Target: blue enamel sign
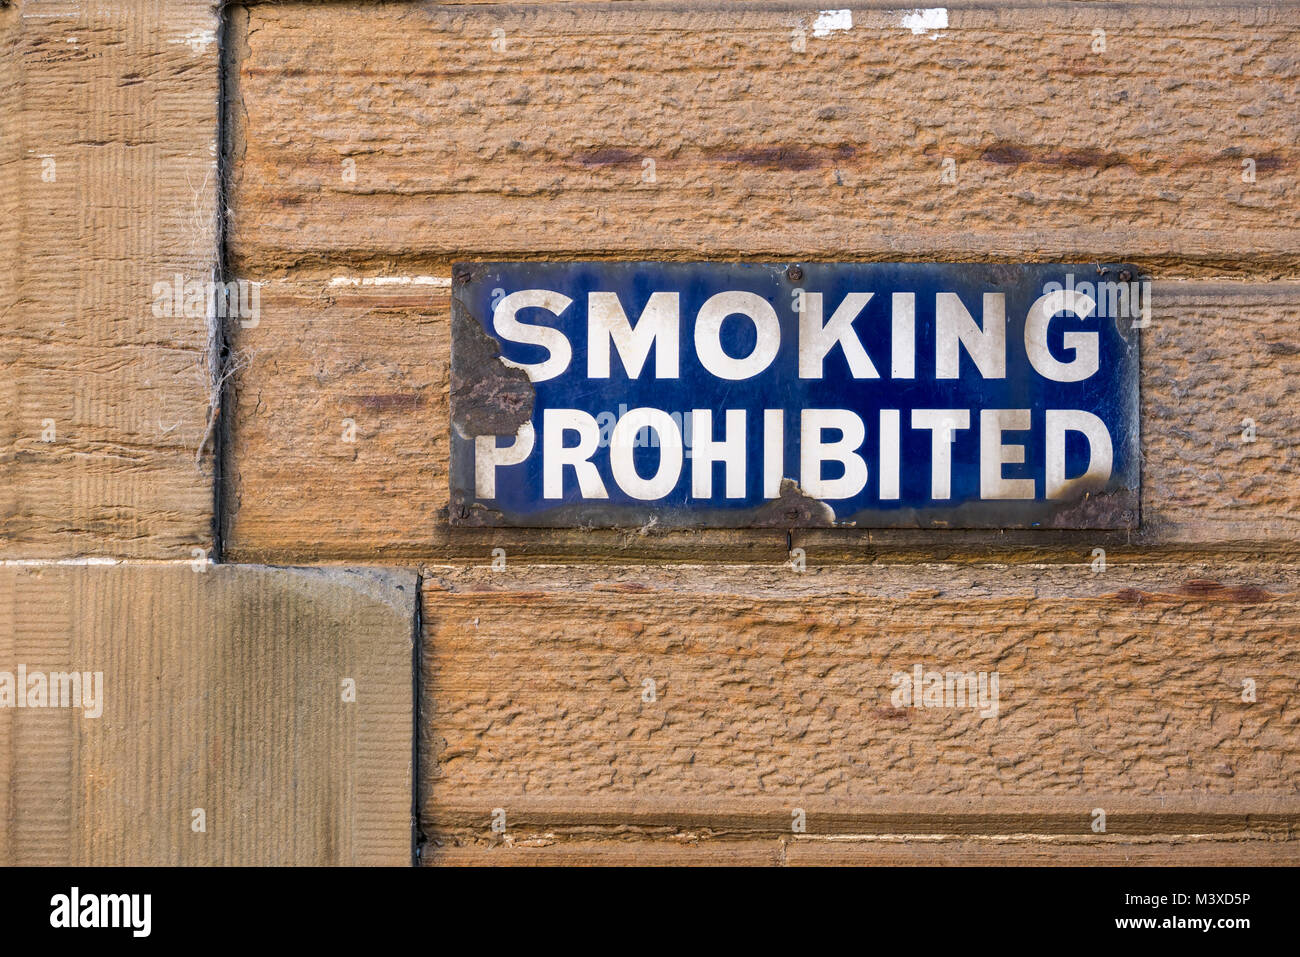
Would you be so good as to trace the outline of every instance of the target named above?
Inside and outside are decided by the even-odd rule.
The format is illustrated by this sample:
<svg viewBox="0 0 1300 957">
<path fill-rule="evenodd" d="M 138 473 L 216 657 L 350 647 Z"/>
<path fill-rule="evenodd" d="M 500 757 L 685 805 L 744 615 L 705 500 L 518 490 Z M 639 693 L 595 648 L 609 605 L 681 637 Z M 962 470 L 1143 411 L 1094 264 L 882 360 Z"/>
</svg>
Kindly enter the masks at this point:
<svg viewBox="0 0 1300 957">
<path fill-rule="evenodd" d="M 1131 528 L 1138 522 L 1138 333 L 1149 311 L 1149 284 L 1131 267 L 1115 264 L 1043 265 L 931 264 L 457 263 L 452 270 L 451 522 L 459 525 L 724 527 Z"/>
</svg>

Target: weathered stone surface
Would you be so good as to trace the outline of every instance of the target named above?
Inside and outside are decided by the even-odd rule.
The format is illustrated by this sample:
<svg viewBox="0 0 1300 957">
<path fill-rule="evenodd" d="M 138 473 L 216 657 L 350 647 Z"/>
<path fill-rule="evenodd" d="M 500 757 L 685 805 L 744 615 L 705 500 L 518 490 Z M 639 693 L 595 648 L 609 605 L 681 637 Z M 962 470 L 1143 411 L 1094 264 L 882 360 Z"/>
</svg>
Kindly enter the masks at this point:
<svg viewBox="0 0 1300 957">
<path fill-rule="evenodd" d="M 674 258 L 1133 261 L 1163 276 L 1298 274 L 1296 176 L 1300 153 L 1300 21 L 1294 5 L 1041 3 L 949 5 L 945 29 L 915 32 L 902 22 L 908 10 L 853 10 L 853 29 L 815 34 L 816 11 L 757 4 L 330 5 L 272 4 L 236 13 L 231 252 L 237 269 L 254 278 L 341 267 L 419 271 L 460 258 Z M 1254 161 L 1255 183 L 1243 183 L 1243 160 Z M 940 182 L 947 159 L 957 171 L 955 184 Z M 1105 51 L 1095 52 L 1095 30 L 1105 30 Z"/>
<path fill-rule="evenodd" d="M 791 854 L 885 860 L 907 856 L 880 843 L 897 834 L 984 846 L 996 836 L 1022 841 L 1024 861 L 1053 857 L 1052 843 L 1075 845 L 1058 860 L 1120 860 L 1112 841 L 1150 844 L 1137 860 L 1253 860 L 1260 841 L 1287 841 L 1257 859 L 1297 861 L 1297 648 L 1300 602 L 1296 566 L 1114 565 L 1101 575 L 1080 568 L 939 566 L 794 570 L 731 566 L 428 568 L 424 586 L 424 664 L 421 701 L 422 809 L 427 861 L 635 858 L 643 845 L 649 858 L 731 860 L 735 854 L 777 855 L 785 838 Z M 924 670 L 999 673 L 999 713 L 983 718 L 971 707 L 895 708 L 893 674 Z M 804 848 L 800 841 L 863 840 L 855 851 Z M 1106 835 L 1093 835 L 1091 813 L 1100 806 L 1108 814 Z M 791 814 L 805 809 L 808 838 L 791 834 Z M 489 829 L 496 807 L 507 815 L 504 837 Z M 1244 679 L 1255 682 L 1255 702 L 1243 702 Z M 1190 834 L 1218 842 L 1189 850 Z"/>
<path fill-rule="evenodd" d="M 411 847 L 412 729 L 411 671 L 416 575 L 396 570 L 294 569 L 170 563 L 102 566 L 0 566 L 0 672 L 103 672 L 102 714 L 95 718 L 76 708 L 0 709 L 0 864 L 116 865 L 409 864 Z M 344 701 L 343 680 L 355 681 L 355 701 Z M 206 831 L 195 831 L 195 808 L 203 809 Z"/>
<path fill-rule="evenodd" d="M 191 315 L 155 315 L 155 283 L 210 282 L 217 254 L 218 18 L 213 4 L 188 0 L 122 3 L 18 3 L 0 11 L 0 260 L 0 557 L 57 558 L 80 555 L 182 559 L 213 544 L 212 422 L 216 410 L 206 308 Z"/>
</svg>

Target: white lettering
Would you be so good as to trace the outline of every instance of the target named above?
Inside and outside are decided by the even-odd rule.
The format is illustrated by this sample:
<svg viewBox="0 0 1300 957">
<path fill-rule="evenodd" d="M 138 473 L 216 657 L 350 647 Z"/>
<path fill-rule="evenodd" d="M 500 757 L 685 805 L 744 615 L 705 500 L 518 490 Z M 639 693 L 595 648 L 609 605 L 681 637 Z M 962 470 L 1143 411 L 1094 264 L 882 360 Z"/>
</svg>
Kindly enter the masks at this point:
<svg viewBox="0 0 1300 957">
<path fill-rule="evenodd" d="M 861 418 L 851 410 L 837 409 L 803 409 L 801 419 L 801 487 L 806 494 L 819 499 L 848 499 L 860 493 L 869 478 L 865 460 L 856 451 L 865 440 L 865 428 Z M 823 479 L 822 466 L 825 461 L 839 461 L 844 467 L 843 475 L 835 479 Z M 839 430 L 840 438 L 834 442 L 823 443 L 821 432 L 828 429 Z"/>
</svg>

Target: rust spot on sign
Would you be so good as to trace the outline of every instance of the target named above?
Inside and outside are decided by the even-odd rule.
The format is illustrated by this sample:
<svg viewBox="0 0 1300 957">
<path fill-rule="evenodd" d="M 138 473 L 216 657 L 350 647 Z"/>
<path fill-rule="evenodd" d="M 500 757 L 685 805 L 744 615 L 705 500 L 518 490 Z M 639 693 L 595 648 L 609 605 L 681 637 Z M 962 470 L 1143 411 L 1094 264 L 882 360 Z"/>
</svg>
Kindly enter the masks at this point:
<svg viewBox="0 0 1300 957">
<path fill-rule="evenodd" d="M 531 381 L 524 370 L 506 365 L 501 358 L 499 343 L 486 332 L 483 325 L 463 308 L 453 310 L 453 350 L 450 380 L 450 391 L 452 424 L 457 433 L 466 439 L 482 435 L 512 436 L 531 419 L 535 394 Z"/>
<path fill-rule="evenodd" d="M 1136 490 L 1125 488 L 1108 491 L 1099 491 L 1095 483 L 1076 480 L 1066 484 L 1061 496 L 1062 503 L 1052 516 L 1051 526 L 1061 528 L 1100 527 L 1133 527 L 1136 523 L 1138 500 Z"/>
<path fill-rule="evenodd" d="M 795 528 L 830 527 L 835 524 L 834 512 L 829 505 L 808 495 L 791 479 L 782 479 L 779 496 L 755 511 L 753 521 L 749 523 L 754 528 Z"/>
<path fill-rule="evenodd" d="M 450 523 L 458 526 L 469 527 L 499 527 L 504 525 L 504 517 L 501 512 L 486 505 L 469 500 L 463 492 L 456 492 L 449 503 L 448 510 Z"/>
</svg>

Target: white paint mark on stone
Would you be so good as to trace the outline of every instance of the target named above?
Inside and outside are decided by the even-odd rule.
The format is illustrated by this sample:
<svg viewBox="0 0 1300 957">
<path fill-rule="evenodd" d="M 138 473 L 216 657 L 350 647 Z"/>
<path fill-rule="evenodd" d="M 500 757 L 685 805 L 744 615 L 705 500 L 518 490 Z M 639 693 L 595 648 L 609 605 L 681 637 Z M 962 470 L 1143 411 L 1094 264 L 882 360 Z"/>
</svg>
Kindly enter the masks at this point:
<svg viewBox="0 0 1300 957">
<path fill-rule="evenodd" d="M 409 285 L 426 286 L 441 288 L 451 288 L 451 277 L 424 276 L 399 276 L 355 277 L 341 276 L 332 278 L 329 282 L 329 286 L 333 287 L 348 286 L 405 286 Z"/>
<path fill-rule="evenodd" d="M 851 10 L 843 9 L 839 10 L 822 10 L 813 24 L 813 37 L 824 37 L 835 31 L 849 31 L 853 26 Z"/>
<path fill-rule="evenodd" d="M 102 557 L 89 556 L 85 557 L 57 559 L 21 559 L 0 561 L 0 566 L 13 567 L 70 566 L 113 566 L 123 564 L 124 560 L 108 557 Z M 160 562 L 157 564 L 170 564 L 167 562 Z"/>
<path fill-rule="evenodd" d="M 195 30 L 178 39 L 172 39 L 170 43 L 187 45 L 196 53 L 205 52 L 208 46 L 216 42 L 215 30 Z"/>
<path fill-rule="evenodd" d="M 918 8 L 904 11 L 899 25 L 906 29 L 910 29 L 913 35 L 929 34 L 934 39 L 942 34 L 934 32 L 948 27 L 948 13 L 946 8 Z"/>
</svg>

